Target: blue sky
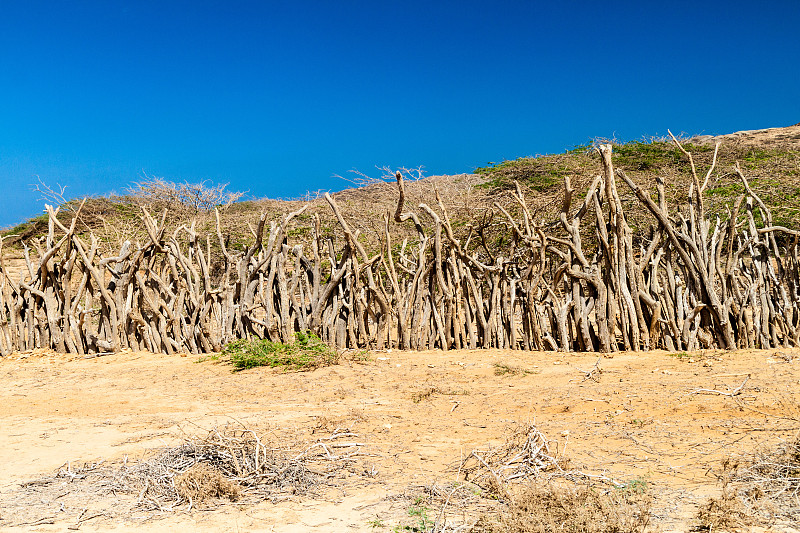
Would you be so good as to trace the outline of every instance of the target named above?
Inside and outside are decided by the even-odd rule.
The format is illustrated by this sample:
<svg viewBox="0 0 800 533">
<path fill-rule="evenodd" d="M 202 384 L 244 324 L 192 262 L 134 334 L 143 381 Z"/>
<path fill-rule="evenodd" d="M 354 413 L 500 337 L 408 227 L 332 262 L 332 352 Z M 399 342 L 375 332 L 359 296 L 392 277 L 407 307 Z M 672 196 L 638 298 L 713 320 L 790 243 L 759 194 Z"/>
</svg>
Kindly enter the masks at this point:
<svg viewBox="0 0 800 533">
<path fill-rule="evenodd" d="M 598 136 L 629 140 L 672 132 L 711 134 L 800 123 L 800 2 L 777 0 L 757 9 L 752 2 L 725 1 L 615 2 L 342 1 L 338 2 L 132 1 L 123 0 L 46 2 L 3 0 L 0 9 L 0 228 L 41 213 L 44 201 L 30 187 L 40 177 L 45 183 L 67 185 L 67 197 L 121 192 L 144 173 L 174 181 L 212 180 L 257 197 L 299 197 L 307 191 L 344 189 L 350 184 L 333 176 L 354 169 L 374 174 L 376 165 L 424 167 L 427 174 L 467 172 L 490 161 L 561 151 Z"/>
</svg>

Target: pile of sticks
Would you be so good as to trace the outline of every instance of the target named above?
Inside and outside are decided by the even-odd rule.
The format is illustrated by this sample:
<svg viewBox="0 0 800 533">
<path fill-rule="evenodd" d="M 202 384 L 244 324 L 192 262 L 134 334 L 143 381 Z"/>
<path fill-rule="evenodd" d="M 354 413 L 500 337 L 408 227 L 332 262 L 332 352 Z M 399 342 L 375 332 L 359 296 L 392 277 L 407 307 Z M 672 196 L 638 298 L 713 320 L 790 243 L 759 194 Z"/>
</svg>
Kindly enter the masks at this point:
<svg viewBox="0 0 800 533">
<path fill-rule="evenodd" d="M 464 475 L 464 479 L 485 488 L 511 482 L 519 482 L 538 477 L 542 473 L 555 471 L 561 474 L 565 473 L 561 463 L 565 461 L 550 450 L 550 444 L 544 435 L 533 423 L 515 429 L 504 444 L 498 447 L 472 451 L 461 463 L 460 470 Z"/>
<path fill-rule="evenodd" d="M 144 243 L 124 242 L 116 256 L 104 256 L 95 235 L 82 236 L 59 220 L 49 206 L 49 234 L 24 246 L 25 269 L 15 273 L 5 266 L 0 239 L 0 353 L 39 348 L 82 354 L 132 349 L 159 352 L 212 353 L 234 339 L 254 337 L 286 342 L 307 329 L 337 348 L 463 349 L 485 348 L 612 352 L 621 350 L 786 347 L 800 344 L 799 231 L 772 224 L 772 215 L 736 166 L 747 193 L 738 198 L 723 220 L 706 215 L 703 197 L 717 158 L 701 180 L 691 156 L 692 181 L 686 204 L 671 214 L 666 203 L 663 182 L 658 183 L 656 201 L 622 171 L 613 169 L 610 144 L 598 149 L 605 172 L 594 178 L 581 204 L 573 208 L 574 191 L 567 177 L 559 221 L 548 225 L 534 221 L 519 186 L 515 194 L 516 210 L 494 204 L 507 238 L 501 251 L 478 246 L 470 233 L 459 237 L 439 196 L 436 208 L 420 203 L 418 211 L 406 210 L 403 177 L 397 176 L 399 198 L 395 214 L 385 214 L 381 249 L 368 252 L 358 231 L 352 231 L 331 195 L 324 195 L 338 222 L 339 239 L 324 235 L 315 214 L 307 241 L 290 244 L 290 230 L 307 206 L 270 223 L 263 214 L 250 244 L 240 251 L 230 250 L 217 216 L 216 234 L 200 235 L 193 222 L 167 233 L 164 214 L 159 220 L 143 209 L 142 221 L 149 237 Z M 635 233 L 627 223 L 616 180 L 621 179 L 654 217 L 649 232 Z M 393 245 L 392 230 L 395 224 L 413 224 L 418 238 Z"/>
</svg>

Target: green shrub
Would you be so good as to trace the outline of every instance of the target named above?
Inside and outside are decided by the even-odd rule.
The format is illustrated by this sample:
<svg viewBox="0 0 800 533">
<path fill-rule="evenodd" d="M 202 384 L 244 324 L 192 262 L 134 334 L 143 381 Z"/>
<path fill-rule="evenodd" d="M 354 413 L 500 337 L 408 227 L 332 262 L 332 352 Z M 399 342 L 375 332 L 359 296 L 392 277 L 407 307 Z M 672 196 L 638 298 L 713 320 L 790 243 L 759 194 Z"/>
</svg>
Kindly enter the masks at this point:
<svg viewBox="0 0 800 533">
<path fill-rule="evenodd" d="M 223 352 L 230 360 L 236 370 L 242 370 L 260 366 L 281 367 L 288 371 L 303 371 L 336 364 L 338 360 L 338 354 L 312 332 L 295 332 L 295 341 L 291 343 L 284 343 L 265 340 L 237 340 L 226 345 Z"/>
<path fill-rule="evenodd" d="M 487 167 L 480 167 L 475 169 L 475 174 L 485 176 L 490 179 L 481 187 L 492 189 L 497 188 L 504 189 L 512 187 L 515 180 L 538 192 L 548 191 L 563 184 L 564 176 L 574 174 L 579 167 L 582 157 L 569 153 L 547 156 L 527 157 L 496 163 L 491 161 Z M 572 161 L 569 157 L 573 157 L 579 161 Z"/>
<path fill-rule="evenodd" d="M 671 168 L 676 168 L 683 172 L 688 171 L 690 167 L 687 159 L 680 150 L 673 143 L 665 141 L 656 141 L 650 142 L 634 141 L 626 143 L 615 145 L 613 149 L 613 157 L 616 166 L 625 169 L 639 171 L 657 170 Z M 700 154 L 711 151 L 711 147 L 687 143 L 683 143 L 685 149 L 692 153 L 695 158 Z"/>
</svg>

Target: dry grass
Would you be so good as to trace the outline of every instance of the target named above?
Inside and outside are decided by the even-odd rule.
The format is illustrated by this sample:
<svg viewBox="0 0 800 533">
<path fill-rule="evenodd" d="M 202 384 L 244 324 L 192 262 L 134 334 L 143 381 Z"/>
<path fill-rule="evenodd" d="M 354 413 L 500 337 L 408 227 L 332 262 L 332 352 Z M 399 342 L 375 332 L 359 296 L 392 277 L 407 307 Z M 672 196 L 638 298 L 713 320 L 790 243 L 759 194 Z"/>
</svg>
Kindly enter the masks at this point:
<svg viewBox="0 0 800 533">
<path fill-rule="evenodd" d="M 529 369 L 518 366 L 511 365 L 497 362 L 493 364 L 494 370 L 494 374 L 498 376 L 511 375 L 521 375 L 523 376 L 533 374 L 537 374 L 541 372 L 539 369 Z"/>
<path fill-rule="evenodd" d="M 555 448 L 533 424 L 523 424 L 512 428 L 504 444 L 495 448 L 475 450 L 459 464 L 457 476 L 464 479 L 444 484 L 433 484 L 411 492 L 407 497 L 412 502 L 409 513 L 418 517 L 416 526 L 404 526 L 408 531 L 495 533 L 540 533 L 558 531 L 581 533 L 636 533 L 645 531 L 651 519 L 650 510 L 653 500 L 646 483 L 639 480 L 626 484 L 615 484 L 603 476 L 591 476 L 575 470 L 564 470 L 569 461 L 555 452 Z"/>
<path fill-rule="evenodd" d="M 267 221 L 279 221 L 287 213 L 308 204 L 308 210 L 296 219 L 287 237 L 293 243 L 305 243 L 310 235 L 314 219 L 318 217 L 323 235 L 341 240 L 338 224 L 326 201 L 316 194 L 293 200 L 264 199 L 231 202 L 240 193 L 230 193 L 212 184 L 176 184 L 157 179 L 149 179 L 137 184 L 124 196 L 88 198 L 79 216 L 78 227 L 80 232 L 94 232 L 110 252 L 118 251 L 122 242 L 141 240 L 145 235 L 140 219 L 142 207 L 160 219 L 163 213 L 167 236 L 183 225 L 193 226 L 202 240 L 211 235 L 211 248 L 217 249 L 215 206 L 220 206 L 220 220 L 223 236 L 229 249 L 235 252 L 250 243 L 261 214 L 266 214 Z M 417 211 L 420 203 L 436 206 L 436 190 L 455 221 L 468 221 L 476 214 L 490 210 L 492 201 L 500 199 L 498 195 L 473 187 L 486 180 L 476 175 L 438 176 L 419 179 L 406 173 L 407 208 Z M 385 215 L 391 220 L 397 201 L 397 185 L 393 183 L 377 180 L 368 185 L 332 193 L 352 231 L 359 231 L 361 239 L 370 251 L 385 246 Z M 9 247 L 42 235 L 47 231 L 46 217 L 39 217 L 2 233 L 17 235 L 3 242 Z M 390 226 L 393 244 L 398 245 L 407 237 L 411 243 L 417 236 L 412 224 L 398 224 L 392 222 Z M 58 219 L 67 224 L 81 200 L 72 200 L 64 204 Z"/>
<path fill-rule="evenodd" d="M 176 184 L 148 177 L 123 196 L 88 199 L 80 213 L 78 227 L 87 241 L 89 230 L 97 234 L 102 254 L 117 254 L 123 241 L 135 242 L 145 238 L 140 218 L 142 206 L 158 217 L 164 212 L 165 235 L 171 235 L 184 224 L 193 227 L 202 241 L 207 240 L 216 262 L 221 258 L 214 207 L 220 206 L 220 222 L 225 246 L 231 251 L 240 251 L 251 243 L 260 217 L 264 213 L 269 221 L 279 221 L 287 213 L 308 204 L 308 210 L 294 220 L 287 234 L 288 244 L 309 244 L 313 226 L 318 223 L 323 236 L 340 242 L 343 237 L 333 213 L 318 192 L 299 199 L 236 201 L 240 195 L 213 184 Z M 438 211 L 436 192 L 447 209 L 456 237 L 464 242 L 470 237 L 469 251 L 490 262 L 508 246 L 510 237 L 505 218 L 492 206 L 496 203 L 516 217 L 520 209 L 508 191 L 519 180 L 534 221 L 543 222 L 556 236 L 561 236 L 558 217 L 564 190 L 564 176 L 570 176 L 575 191 L 584 191 L 593 178 L 602 172 L 599 160 L 587 146 L 561 154 L 523 158 L 479 169 L 473 174 L 421 178 L 420 172 L 406 170 L 406 211 L 414 211 L 424 220 L 428 216 L 418 206 L 423 202 Z M 731 137 L 720 148 L 718 164 L 706 188 L 705 203 L 707 213 L 727 219 L 727 210 L 745 190 L 732 168 L 733 162 L 740 162 L 753 190 L 772 208 L 774 224 L 800 228 L 800 149 L 796 141 L 773 144 L 752 144 Z M 353 183 L 360 186 L 332 194 L 345 219 L 370 254 L 389 248 L 396 257 L 405 242 L 411 255 L 419 238 L 411 222 L 399 224 L 392 220 L 398 196 L 395 182 L 385 180 L 391 173 L 383 169 L 385 175 L 374 179 L 359 173 Z M 684 206 L 691 179 L 688 162 L 675 146 L 662 140 L 616 144 L 614 159 L 617 168 L 624 169 L 646 190 L 655 193 L 656 178 L 664 179 L 668 206 Z M 637 242 L 646 238 L 655 221 L 627 187 L 619 187 L 620 197 Z M 5 232 L 17 236 L 5 239 L 5 246 L 16 246 L 46 233 L 47 223 L 41 216 Z M 712 161 L 713 139 L 684 139 L 702 176 Z M 59 218 L 66 223 L 80 201 L 65 202 Z M 595 233 L 585 224 L 586 251 L 591 251 Z M 386 239 L 387 219 L 391 243 Z M 180 239 L 186 238 L 185 232 L 177 232 Z"/>
<path fill-rule="evenodd" d="M 778 523 L 795 524 L 800 523 L 800 436 L 773 449 L 759 450 L 744 460 L 724 460 L 719 477 L 721 488 L 721 495 L 715 498 L 711 498 L 700 507 L 697 517 L 701 527 L 709 531 L 731 530 L 758 525 L 774 525 Z"/>
<path fill-rule="evenodd" d="M 362 409 L 354 408 L 350 408 L 346 415 L 324 415 L 316 417 L 312 433 L 327 432 L 331 434 L 352 433 L 353 429 L 367 421 L 368 418 Z"/>
<path fill-rule="evenodd" d="M 544 483 L 532 483 L 516 493 L 508 495 L 506 508 L 497 517 L 484 517 L 476 530 L 495 533 L 547 533 L 556 531 L 580 533 L 637 533 L 645 531 L 650 521 L 650 506 L 653 498 L 642 492 L 607 488 L 592 484 L 576 485 L 564 481 L 558 482 L 551 481 Z"/>
<path fill-rule="evenodd" d="M 236 501 L 242 496 L 242 489 L 240 485 L 228 479 L 217 469 L 204 463 L 196 463 L 174 479 L 175 490 L 182 500 L 197 503 L 201 503 L 213 498 L 226 498 L 232 501 Z"/>
<path fill-rule="evenodd" d="M 433 395 L 438 394 L 441 392 L 438 387 L 431 386 L 427 386 L 420 390 L 413 393 L 411 397 L 413 403 L 419 403 L 425 400 L 430 399 Z"/>
<path fill-rule="evenodd" d="M 729 138 L 724 139 L 719 151 L 716 170 L 711 175 L 706 192 L 705 207 L 710 214 L 726 219 L 726 211 L 745 190 L 738 176 L 732 169 L 734 163 L 739 162 L 753 189 L 773 211 L 775 223 L 795 228 L 800 227 L 800 143 L 794 139 L 782 143 L 764 144 Z M 529 205 L 537 218 L 548 222 L 557 219 L 565 176 L 570 176 L 575 189 L 581 191 L 586 189 L 594 176 L 602 173 L 601 164 L 588 145 L 560 154 L 521 158 L 477 169 L 495 193 L 512 188 L 515 179 L 531 190 Z M 662 139 L 625 143 L 614 142 L 613 162 L 616 168 L 625 170 L 646 190 L 655 193 L 657 177 L 664 179 L 667 204 L 671 206 L 685 205 L 691 179 L 690 163 L 672 142 Z M 627 187 L 620 187 L 619 191 L 629 224 L 643 234 L 654 221 Z M 681 139 L 686 149 L 693 155 L 698 174 L 702 177 L 711 164 L 715 138 L 702 139 Z"/>
</svg>

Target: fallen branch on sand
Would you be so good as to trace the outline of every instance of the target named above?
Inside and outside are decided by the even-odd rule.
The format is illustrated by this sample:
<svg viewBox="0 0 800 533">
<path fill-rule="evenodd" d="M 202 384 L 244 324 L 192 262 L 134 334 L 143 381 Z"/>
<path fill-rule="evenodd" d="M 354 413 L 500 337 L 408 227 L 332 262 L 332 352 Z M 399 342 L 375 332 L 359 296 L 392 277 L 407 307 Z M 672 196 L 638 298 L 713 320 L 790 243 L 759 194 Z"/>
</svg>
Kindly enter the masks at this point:
<svg viewBox="0 0 800 533">
<path fill-rule="evenodd" d="M 561 462 L 557 455 L 551 451 L 549 441 L 534 425 L 529 424 L 520 427 L 515 430 L 504 445 L 493 449 L 479 450 L 473 450 L 461 463 L 460 470 L 464 472 L 464 478 L 477 485 L 486 484 L 487 475 L 491 475 L 489 483 L 504 483 L 538 476 L 541 472 L 550 471 L 562 471 Z"/>
<path fill-rule="evenodd" d="M 584 374 L 584 378 L 580 381 L 583 382 L 590 380 L 598 382 L 600 381 L 599 375 L 602 374 L 602 370 L 599 365 L 599 364 L 603 357 L 598 357 L 598 359 L 590 370 L 576 369 Z"/>
<path fill-rule="evenodd" d="M 734 389 L 727 392 L 720 391 L 715 389 L 696 389 L 689 394 L 698 394 L 702 393 L 709 394 L 715 394 L 732 397 L 739 395 L 750 378 L 750 375 L 748 374 L 744 381 L 740 385 Z"/>
</svg>

